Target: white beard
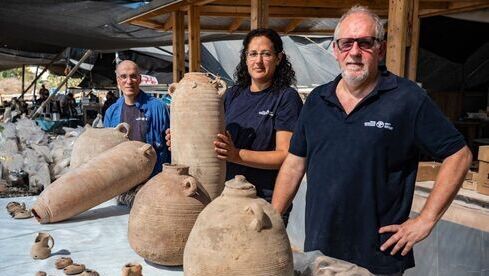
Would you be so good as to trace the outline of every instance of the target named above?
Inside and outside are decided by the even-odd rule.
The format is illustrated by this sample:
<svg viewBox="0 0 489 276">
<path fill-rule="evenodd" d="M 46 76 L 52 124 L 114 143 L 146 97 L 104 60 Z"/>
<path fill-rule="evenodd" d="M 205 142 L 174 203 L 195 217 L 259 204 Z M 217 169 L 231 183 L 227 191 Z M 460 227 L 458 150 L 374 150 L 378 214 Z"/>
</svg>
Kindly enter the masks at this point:
<svg viewBox="0 0 489 276">
<path fill-rule="evenodd" d="M 365 82 L 368 79 L 369 75 L 369 71 L 367 70 L 363 70 L 362 69 L 361 74 L 353 74 L 346 69 L 342 69 L 342 70 L 341 74 L 343 79 L 348 85 L 353 86 L 358 86 Z M 359 72 L 354 72 L 357 73 Z"/>
</svg>

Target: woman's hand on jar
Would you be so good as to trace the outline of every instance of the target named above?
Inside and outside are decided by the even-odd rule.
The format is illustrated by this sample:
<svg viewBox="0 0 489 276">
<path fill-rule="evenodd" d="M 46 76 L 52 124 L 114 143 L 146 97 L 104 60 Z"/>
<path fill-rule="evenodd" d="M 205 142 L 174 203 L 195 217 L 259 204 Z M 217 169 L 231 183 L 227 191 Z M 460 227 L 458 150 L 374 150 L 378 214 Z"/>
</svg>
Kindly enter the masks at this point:
<svg viewBox="0 0 489 276">
<path fill-rule="evenodd" d="M 217 158 L 221 160 L 225 160 L 229 162 L 237 163 L 240 159 L 239 153 L 240 149 L 236 148 L 229 132 L 227 130 L 226 134 L 219 134 L 217 135 L 217 139 L 218 140 L 214 141 L 215 150 L 217 154 Z"/>
</svg>

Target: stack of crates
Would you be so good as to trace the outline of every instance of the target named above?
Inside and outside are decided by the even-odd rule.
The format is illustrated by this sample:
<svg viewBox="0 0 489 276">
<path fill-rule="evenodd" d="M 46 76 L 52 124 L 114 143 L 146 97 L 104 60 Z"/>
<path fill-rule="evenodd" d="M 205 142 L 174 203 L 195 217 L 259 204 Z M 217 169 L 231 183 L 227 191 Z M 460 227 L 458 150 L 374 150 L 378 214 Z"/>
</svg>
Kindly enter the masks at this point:
<svg viewBox="0 0 489 276">
<path fill-rule="evenodd" d="M 482 194 L 489 195 L 489 146 L 480 146 L 479 149 L 478 155 L 479 165 L 479 169 L 478 173 L 474 175 L 475 180 L 476 184 L 476 190 L 477 192 Z"/>
</svg>

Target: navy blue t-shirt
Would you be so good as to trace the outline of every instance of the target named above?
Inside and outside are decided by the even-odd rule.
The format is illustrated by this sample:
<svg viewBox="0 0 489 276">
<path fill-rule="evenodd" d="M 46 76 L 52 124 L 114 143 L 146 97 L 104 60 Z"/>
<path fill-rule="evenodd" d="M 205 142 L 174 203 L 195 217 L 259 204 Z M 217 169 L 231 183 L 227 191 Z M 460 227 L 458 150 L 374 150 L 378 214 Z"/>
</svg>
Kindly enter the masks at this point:
<svg viewBox="0 0 489 276">
<path fill-rule="evenodd" d="M 453 126 L 430 99 L 425 92 L 412 82 L 384 71 L 375 90 L 359 103 L 351 113 L 347 115 L 339 102 L 335 92 L 340 76 L 334 81 L 314 89 L 306 101 L 292 138 L 289 150 L 292 154 L 307 158 L 307 177 L 305 247 L 306 251 L 321 250 L 325 255 L 352 262 L 368 269 L 374 274 L 387 274 L 399 272 L 414 266 L 412 250 L 405 258 L 398 254 L 390 256 L 390 248 L 384 252 L 380 252 L 380 247 L 392 234 L 377 234 L 380 227 L 393 224 L 400 224 L 407 220 L 411 209 L 420 149 L 437 159 L 444 159 L 461 149 L 465 144 L 464 138 Z"/>
<path fill-rule="evenodd" d="M 224 101 L 226 125 L 226 129 L 230 132 L 234 143 L 237 148 L 258 151 L 270 151 L 275 150 L 276 130 L 293 131 L 303 104 L 301 99 L 296 90 L 292 88 L 284 89 L 280 91 L 276 91 L 270 88 L 257 92 L 251 92 L 249 87 L 244 89 L 237 86 L 232 86 L 226 93 Z M 278 170 L 267 170 L 254 168 L 227 162 L 227 167 L 226 180 L 232 179 L 236 175 L 244 175 L 248 181 L 257 187 L 257 196 L 270 200 Z"/>
</svg>

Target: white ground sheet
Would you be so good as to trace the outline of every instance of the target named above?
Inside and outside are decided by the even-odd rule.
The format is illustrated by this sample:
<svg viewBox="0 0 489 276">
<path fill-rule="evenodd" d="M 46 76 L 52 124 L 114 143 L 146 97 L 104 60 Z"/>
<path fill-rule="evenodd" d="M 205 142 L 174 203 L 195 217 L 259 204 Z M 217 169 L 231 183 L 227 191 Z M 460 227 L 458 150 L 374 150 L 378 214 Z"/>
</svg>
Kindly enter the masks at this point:
<svg viewBox="0 0 489 276">
<path fill-rule="evenodd" d="M 181 267 L 171 268 L 148 263 L 131 249 L 127 239 L 127 225 L 129 213 L 129 209 L 116 205 L 114 199 L 106 202 L 76 217 L 64 222 L 49 224 L 39 224 L 34 218 L 23 220 L 16 220 L 10 217 L 5 207 L 8 202 L 12 201 L 25 202 L 29 208 L 35 203 L 35 197 L 23 197 L 21 198 L 0 198 L 0 275 L 5 276 L 34 275 L 38 270 L 45 271 L 49 275 L 64 275 L 63 270 L 57 270 L 54 265 L 55 260 L 61 256 L 69 256 L 77 263 L 85 264 L 89 268 L 97 271 L 102 275 L 121 275 L 121 269 L 127 262 L 137 262 L 143 266 L 143 272 L 144 276 L 161 275 L 183 275 Z M 55 242 L 51 257 L 44 260 L 35 260 L 30 257 L 30 250 L 36 236 L 37 232 L 47 232 L 54 238 Z"/>
</svg>

